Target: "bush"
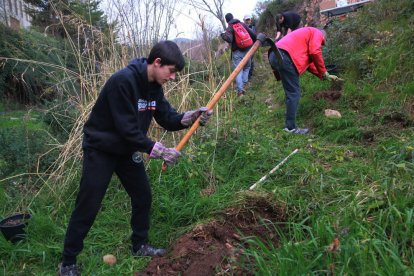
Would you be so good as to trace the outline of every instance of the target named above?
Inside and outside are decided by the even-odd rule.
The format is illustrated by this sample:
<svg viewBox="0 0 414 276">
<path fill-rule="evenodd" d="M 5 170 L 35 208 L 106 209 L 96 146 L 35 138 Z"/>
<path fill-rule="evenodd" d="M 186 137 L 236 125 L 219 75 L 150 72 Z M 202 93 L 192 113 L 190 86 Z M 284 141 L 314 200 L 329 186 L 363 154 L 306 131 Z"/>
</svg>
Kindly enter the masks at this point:
<svg viewBox="0 0 414 276">
<path fill-rule="evenodd" d="M 58 92 L 55 86 L 58 79 L 60 83 L 67 74 L 65 71 L 70 70 L 76 72 L 76 60 L 67 42 L 49 37 L 34 31 L 23 30 L 15 31 L 1 24 L 0 25 L 0 33 L 2 38 L 0 41 L 0 66 L 2 69 L 0 72 L 0 98 L 6 97 L 25 104 L 35 104 L 49 99 L 53 99 Z"/>
<path fill-rule="evenodd" d="M 49 126 L 53 134 L 58 140 L 63 141 L 67 140 L 72 129 L 79 116 L 79 109 L 75 105 L 68 100 L 65 102 L 60 102 L 56 100 L 45 104 L 46 109 L 47 109 L 43 117 L 43 122 Z"/>
<path fill-rule="evenodd" d="M 391 87 L 410 81 L 414 73 L 412 65 L 414 62 L 414 57 L 408 54 L 407 50 L 413 48 L 414 44 L 414 21 L 412 17 L 412 13 L 414 9 L 414 3 L 410 0 L 394 1 L 380 0 L 367 5 L 355 14 L 348 16 L 346 20 L 333 22 L 328 29 L 328 39 L 327 46 L 329 54 L 327 62 L 336 64 L 340 67 L 345 69 L 350 78 L 360 80 L 366 80 L 378 85 L 385 84 L 384 88 Z M 372 22 L 378 22 L 378 24 L 372 24 Z"/>
<path fill-rule="evenodd" d="M 44 158 L 38 159 L 50 149 L 50 137 L 46 131 L 39 129 L 32 129 L 22 125 L 19 126 L 7 127 L 0 128 L 0 178 L 4 178 L 13 175 L 21 173 L 36 173 L 39 164 L 39 171 L 45 171 L 46 168 L 52 164 L 56 157 L 56 155 L 50 153 Z"/>
</svg>

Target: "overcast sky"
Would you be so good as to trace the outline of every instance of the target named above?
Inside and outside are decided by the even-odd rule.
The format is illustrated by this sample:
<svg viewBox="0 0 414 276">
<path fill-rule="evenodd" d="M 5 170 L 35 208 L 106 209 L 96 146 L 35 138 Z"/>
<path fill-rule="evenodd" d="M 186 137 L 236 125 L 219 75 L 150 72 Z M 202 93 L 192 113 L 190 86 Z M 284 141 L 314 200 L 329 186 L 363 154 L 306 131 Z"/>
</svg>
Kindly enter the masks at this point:
<svg viewBox="0 0 414 276">
<path fill-rule="evenodd" d="M 184 38 L 195 38 L 197 33 L 200 29 L 197 25 L 198 19 L 198 15 L 195 13 L 194 8 L 188 7 L 183 8 L 183 14 L 176 20 L 176 24 L 177 28 L 171 30 L 170 39 L 174 38 L 178 36 Z M 224 14 L 231 12 L 236 19 L 243 20 L 244 15 L 248 14 L 252 15 L 256 6 L 257 0 L 226 0 L 224 4 L 224 8 L 223 10 Z M 212 15 L 208 15 L 209 25 L 212 25 L 221 30 L 221 25 L 217 18 L 213 18 Z"/>
<path fill-rule="evenodd" d="M 175 19 L 174 25 L 170 26 L 169 39 L 173 39 L 177 37 L 195 39 L 200 37 L 201 30 L 199 26 L 199 15 L 194 8 L 188 5 L 183 6 L 177 5 L 174 13 L 182 12 Z M 243 20 L 244 15 L 248 14 L 252 15 L 256 6 L 256 3 L 263 0 L 224 0 L 223 10 L 224 14 L 231 12 L 236 19 Z M 118 17 L 118 10 L 114 5 L 114 1 L 118 1 L 115 3 L 121 3 L 120 6 L 123 6 L 125 1 L 126 8 L 129 5 L 127 1 L 111 0 L 102 0 L 100 6 L 107 15 L 110 21 Z M 220 21 L 212 15 L 208 13 L 204 13 L 204 19 L 208 30 L 214 29 L 218 33 L 222 31 L 222 27 Z M 134 19 L 130 19 L 132 24 Z M 135 0 L 127 0 L 131 2 Z"/>
</svg>

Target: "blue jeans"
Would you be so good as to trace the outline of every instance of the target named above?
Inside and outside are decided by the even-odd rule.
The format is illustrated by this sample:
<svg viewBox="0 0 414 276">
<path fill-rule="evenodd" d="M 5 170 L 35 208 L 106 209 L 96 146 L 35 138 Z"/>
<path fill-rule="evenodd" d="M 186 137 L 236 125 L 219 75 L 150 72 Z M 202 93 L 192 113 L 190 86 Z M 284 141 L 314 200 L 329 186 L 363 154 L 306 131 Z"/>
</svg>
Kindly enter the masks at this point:
<svg viewBox="0 0 414 276">
<path fill-rule="evenodd" d="M 285 127 L 290 130 L 296 128 L 296 116 L 300 98 L 300 88 L 299 75 L 289 55 L 286 51 L 280 49 L 281 54 L 283 58 L 283 64 L 279 64 L 273 51 L 269 56 L 269 61 L 272 68 L 273 69 L 278 71 L 281 79 L 285 94 L 286 113 L 285 118 Z"/>
<path fill-rule="evenodd" d="M 251 59 L 249 59 L 249 60 L 243 68 L 236 77 L 236 89 L 238 94 L 243 92 L 245 84 L 248 82 L 248 78 L 251 65 Z M 233 69 L 235 69 L 248 52 L 248 50 L 243 51 L 237 50 L 232 52 L 232 55 Z"/>
</svg>

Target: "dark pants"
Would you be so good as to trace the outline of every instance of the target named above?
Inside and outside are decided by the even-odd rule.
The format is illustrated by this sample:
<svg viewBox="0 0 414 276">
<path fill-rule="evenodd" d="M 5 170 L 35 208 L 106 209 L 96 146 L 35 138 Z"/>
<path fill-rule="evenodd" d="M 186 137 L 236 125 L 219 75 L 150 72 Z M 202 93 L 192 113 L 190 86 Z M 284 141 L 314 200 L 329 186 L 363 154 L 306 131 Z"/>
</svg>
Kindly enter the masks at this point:
<svg viewBox="0 0 414 276">
<path fill-rule="evenodd" d="M 254 54 L 251 59 L 251 65 L 248 76 L 248 80 L 251 81 L 252 75 L 253 77 L 254 65 Z"/>
<path fill-rule="evenodd" d="M 149 223 L 149 215 L 152 199 L 151 189 L 148 180 L 143 163 L 133 163 L 131 156 L 124 156 L 114 155 L 90 149 L 84 149 L 82 177 L 80 183 L 80 188 L 76 200 L 75 208 L 72 213 L 67 230 L 64 244 L 63 259 L 63 264 L 72 264 L 76 262 L 76 256 L 83 250 L 83 242 L 93 223 L 100 208 L 109 183 L 114 172 L 116 173 L 131 199 L 132 213 L 131 221 L 132 233 L 131 240 L 134 247 L 142 244 L 146 242 L 148 237 Z"/>
<path fill-rule="evenodd" d="M 269 56 L 269 61 L 273 69 L 278 71 L 281 79 L 285 94 L 286 113 L 285 124 L 285 128 L 292 129 L 296 128 L 296 116 L 300 98 L 300 88 L 299 75 L 289 55 L 286 51 L 280 49 L 280 52 L 283 58 L 283 64 L 279 64 L 274 53 L 272 51 Z"/>
</svg>

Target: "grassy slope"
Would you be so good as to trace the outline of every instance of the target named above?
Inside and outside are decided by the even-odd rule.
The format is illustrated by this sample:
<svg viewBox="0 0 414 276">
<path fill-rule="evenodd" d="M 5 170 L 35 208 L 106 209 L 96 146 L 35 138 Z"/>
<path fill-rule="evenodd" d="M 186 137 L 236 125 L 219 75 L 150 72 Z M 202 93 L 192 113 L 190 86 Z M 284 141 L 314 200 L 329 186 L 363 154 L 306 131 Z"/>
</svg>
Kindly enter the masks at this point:
<svg viewBox="0 0 414 276">
<path fill-rule="evenodd" d="M 292 275 L 316 273 L 403 275 L 412 275 L 414 259 L 413 244 L 414 230 L 413 143 L 412 125 L 407 118 L 405 127 L 389 118 L 397 111 L 401 112 L 414 103 L 412 89 L 400 82 L 396 89 L 383 89 L 383 83 L 357 80 L 344 74 L 348 80 L 345 84 L 343 96 L 336 104 L 312 100 L 313 93 L 330 88 L 329 83 L 320 81 L 306 73 L 302 79 L 303 95 L 299 112 L 299 125 L 313 126 L 310 136 L 294 136 L 282 132 L 284 113 L 282 88 L 272 79 L 266 63 L 257 70 L 256 81 L 247 97 L 237 100 L 230 118 L 224 118 L 216 129 L 211 126 L 197 133 L 180 164 L 161 175 L 159 162 L 151 162 L 149 169 L 154 192 L 151 239 L 156 245 L 168 246 L 175 238 L 198 222 L 211 218 L 216 211 L 234 203 L 238 196 L 297 147 L 301 150 L 258 189 L 271 194 L 286 207 L 289 221 L 282 229 L 275 224 L 275 231 L 280 231 L 284 237 L 281 248 L 277 248 L 252 240 L 247 255 L 257 261 L 256 272 L 260 275 L 273 274 Z M 1 263 L 0 270 L 6 275 L 53 275 L 56 269 L 67 223 L 74 201 L 74 193 L 70 193 L 60 202 L 52 202 L 38 197 L 30 209 L 36 215 L 30 225 L 28 241 L 14 246 L 0 238 Z M 128 196 L 115 178 L 103 203 L 103 208 L 85 242 L 85 248 L 79 259 L 86 275 L 128 275 L 143 268 L 148 260 L 130 257 L 128 238 L 130 232 L 128 222 L 130 210 Z M 103 265 L 100 258 L 107 253 L 116 254 L 119 262 L 114 268 Z M 6 203 L 2 210 L 9 210 L 18 200 L 7 193 L 0 193 L 0 201 Z M 341 111 L 342 119 L 326 119 L 323 114 L 325 107 Z M 337 236 L 342 244 L 338 253 L 326 252 L 327 247 Z M 214 187 L 215 193 L 207 198 L 199 194 L 207 187 Z M 274 107 L 269 109 L 265 101 L 271 97 Z M 74 179 L 73 191 L 78 180 Z"/>
<path fill-rule="evenodd" d="M 319 88 L 313 85 L 304 94 L 300 114 L 301 120 L 314 127 L 312 135 L 305 137 L 287 136 L 273 128 L 271 140 L 280 144 L 272 149 L 268 147 L 268 136 L 262 141 L 257 141 L 257 148 L 266 151 L 268 155 L 277 155 L 279 160 L 295 148 L 299 148 L 300 152 L 262 187 L 287 205 L 289 222 L 284 231 L 285 239 L 281 248 L 276 249 L 253 241 L 253 247 L 261 250 L 250 250 L 251 255 L 258 261 L 260 274 L 267 273 L 293 275 L 317 272 L 327 273 L 331 270 L 336 273 L 401 275 L 405 273 L 413 273 L 414 256 L 412 247 L 413 237 L 414 212 L 413 195 L 413 142 L 412 127 L 405 128 L 377 121 L 362 109 L 349 108 L 354 98 L 345 91 L 344 95 L 335 105 L 313 101 L 312 93 L 324 88 L 322 83 Z M 337 109 L 342 113 L 342 119 L 326 119 L 322 113 L 325 107 Z M 325 248 L 337 237 L 341 241 L 341 251 L 336 253 L 326 253 Z M 257 160 L 259 168 L 266 166 L 265 171 L 269 171 L 276 163 L 263 155 Z M 282 128 L 283 109 L 276 111 L 276 125 Z M 365 141 L 366 133 L 372 133 L 374 141 Z M 367 106 L 375 102 L 378 95 L 366 102 Z M 303 82 L 311 81 L 309 76 Z"/>
<path fill-rule="evenodd" d="M 274 194 L 275 199 L 286 205 L 289 221 L 283 232 L 286 238 L 281 248 L 275 249 L 252 241 L 254 251 L 249 249 L 248 254 L 257 254 L 259 274 L 274 272 L 296 274 L 328 270 L 333 263 L 335 271 L 356 274 L 366 273 L 397 274 L 408 272 L 413 262 L 412 242 L 414 221 L 413 214 L 412 159 L 411 155 L 413 142 L 412 128 L 378 134 L 375 142 L 368 143 L 362 139 L 345 136 L 367 126 L 349 107 L 349 95 L 345 95 L 334 107 L 343 113 L 343 119 L 325 119 L 321 113 L 326 103 L 312 101 L 312 92 L 327 89 L 327 83 L 317 82 L 304 93 L 299 121 L 304 124 L 320 123 L 311 136 L 293 136 L 282 132 L 284 107 L 269 108 L 264 102 L 270 96 L 279 101 L 283 98 L 281 89 L 272 79 L 263 86 L 253 85 L 250 95 L 237 102 L 232 120 L 227 121 L 217 140 L 213 139 L 215 130 L 208 129 L 197 134 L 198 145 L 192 163 L 186 158 L 176 167 L 171 168 L 166 174 L 159 174 L 160 162 L 153 162 L 150 167 L 154 191 L 153 227 L 150 234 L 155 244 L 166 246 L 178 235 L 196 223 L 211 217 L 214 211 L 234 202 L 239 192 L 244 191 L 297 147 L 301 151 L 259 188 Z M 86 241 L 80 260 L 87 275 L 129 274 L 142 268 L 147 260 L 130 258 L 128 241 L 129 229 L 128 221 L 129 211 L 128 197 L 115 179 L 106 197 L 103 208 Z M 14 246 L 0 239 L 3 271 L 7 274 L 52 275 L 59 258 L 65 228 L 74 198 L 72 193 L 64 206 L 56 211 L 56 202 L 38 202 L 32 207 L 36 219 L 31 223 L 29 241 Z M 119 260 L 118 266 L 112 267 L 102 266 L 101 257 L 108 253 L 115 254 Z M 341 249 L 340 253 L 325 253 L 325 249 L 336 236 L 340 237 Z M 200 196 L 201 191 L 213 184 L 216 190 L 215 194 L 209 197 Z M 311 76 L 306 76 L 304 82 L 314 82 Z M 266 73 L 266 78 L 272 77 Z"/>
</svg>

